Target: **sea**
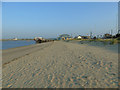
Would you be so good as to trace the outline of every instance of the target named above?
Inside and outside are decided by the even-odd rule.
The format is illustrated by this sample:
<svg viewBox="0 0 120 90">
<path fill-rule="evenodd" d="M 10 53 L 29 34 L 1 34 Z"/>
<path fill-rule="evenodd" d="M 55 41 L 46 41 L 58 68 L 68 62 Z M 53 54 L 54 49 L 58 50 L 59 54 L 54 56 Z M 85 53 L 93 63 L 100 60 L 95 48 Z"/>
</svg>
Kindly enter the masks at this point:
<svg viewBox="0 0 120 90">
<path fill-rule="evenodd" d="M 6 41 L 0 41 L 0 49 L 2 50 L 6 49 L 19 47 L 24 46 L 31 45 L 37 43 L 33 40 L 10 40 Z"/>
</svg>

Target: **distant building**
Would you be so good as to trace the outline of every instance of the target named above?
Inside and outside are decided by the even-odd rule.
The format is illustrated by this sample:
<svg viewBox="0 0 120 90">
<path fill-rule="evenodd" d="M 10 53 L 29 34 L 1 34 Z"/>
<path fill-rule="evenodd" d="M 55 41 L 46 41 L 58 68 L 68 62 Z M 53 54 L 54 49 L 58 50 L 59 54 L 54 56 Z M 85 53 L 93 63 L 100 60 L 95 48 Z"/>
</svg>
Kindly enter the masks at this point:
<svg viewBox="0 0 120 90">
<path fill-rule="evenodd" d="M 107 33 L 108 34 L 104 34 L 104 38 L 107 39 L 108 38 L 112 38 L 112 35 Z"/>
<path fill-rule="evenodd" d="M 67 34 L 66 34 L 61 34 L 63 35 L 59 35 L 58 40 L 69 40 L 73 38 L 69 35 Z"/>
<path fill-rule="evenodd" d="M 17 38 L 13 38 L 13 40 L 19 40 Z"/>
<path fill-rule="evenodd" d="M 90 39 L 90 36 L 81 36 L 82 39 Z"/>
</svg>

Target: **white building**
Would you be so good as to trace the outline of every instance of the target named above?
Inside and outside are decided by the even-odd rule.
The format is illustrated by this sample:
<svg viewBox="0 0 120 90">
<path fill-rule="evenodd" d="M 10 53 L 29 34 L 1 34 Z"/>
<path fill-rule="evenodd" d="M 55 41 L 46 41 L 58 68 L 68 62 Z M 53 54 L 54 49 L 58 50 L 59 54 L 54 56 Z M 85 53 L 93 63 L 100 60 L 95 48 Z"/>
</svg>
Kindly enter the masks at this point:
<svg viewBox="0 0 120 90">
<path fill-rule="evenodd" d="M 80 39 L 83 37 L 79 36 L 76 38 Z"/>
<path fill-rule="evenodd" d="M 79 35 L 80 36 L 76 36 L 75 39 L 81 39 L 83 38 Z"/>
</svg>

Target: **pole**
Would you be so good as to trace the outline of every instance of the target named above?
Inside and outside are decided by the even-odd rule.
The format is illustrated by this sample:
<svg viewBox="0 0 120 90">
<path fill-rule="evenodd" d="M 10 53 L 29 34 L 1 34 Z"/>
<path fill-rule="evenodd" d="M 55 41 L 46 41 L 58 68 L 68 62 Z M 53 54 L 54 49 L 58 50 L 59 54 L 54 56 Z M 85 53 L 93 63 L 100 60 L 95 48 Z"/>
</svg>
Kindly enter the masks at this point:
<svg viewBox="0 0 120 90">
<path fill-rule="evenodd" d="M 113 31 L 111 28 L 111 34 L 112 36 Z"/>
</svg>

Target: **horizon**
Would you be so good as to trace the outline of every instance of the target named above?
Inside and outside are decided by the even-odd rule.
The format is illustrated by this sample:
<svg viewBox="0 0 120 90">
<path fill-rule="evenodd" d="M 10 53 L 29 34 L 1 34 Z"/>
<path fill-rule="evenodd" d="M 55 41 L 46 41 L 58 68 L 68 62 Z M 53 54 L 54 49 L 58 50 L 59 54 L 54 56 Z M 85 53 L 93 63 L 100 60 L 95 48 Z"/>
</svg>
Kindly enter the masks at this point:
<svg viewBox="0 0 120 90">
<path fill-rule="evenodd" d="M 11 39 L 16 37 L 21 39 L 22 38 L 32 38 L 36 37 L 51 38 L 56 38 L 60 35 L 63 34 L 67 34 L 75 36 L 78 35 L 89 35 L 91 31 L 92 33 L 93 31 L 93 35 L 102 35 L 106 33 L 110 33 L 111 30 L 113 30 L 113 34 L 116 34 L 117 32 L 117 23 L 118 7 L 118 3 L 116 2 L 16 2 L 3 2 L 2 5 L 2 28 L 3 26 L 2 35 L 3 35 L 2 39 Z"/>
</svg>

